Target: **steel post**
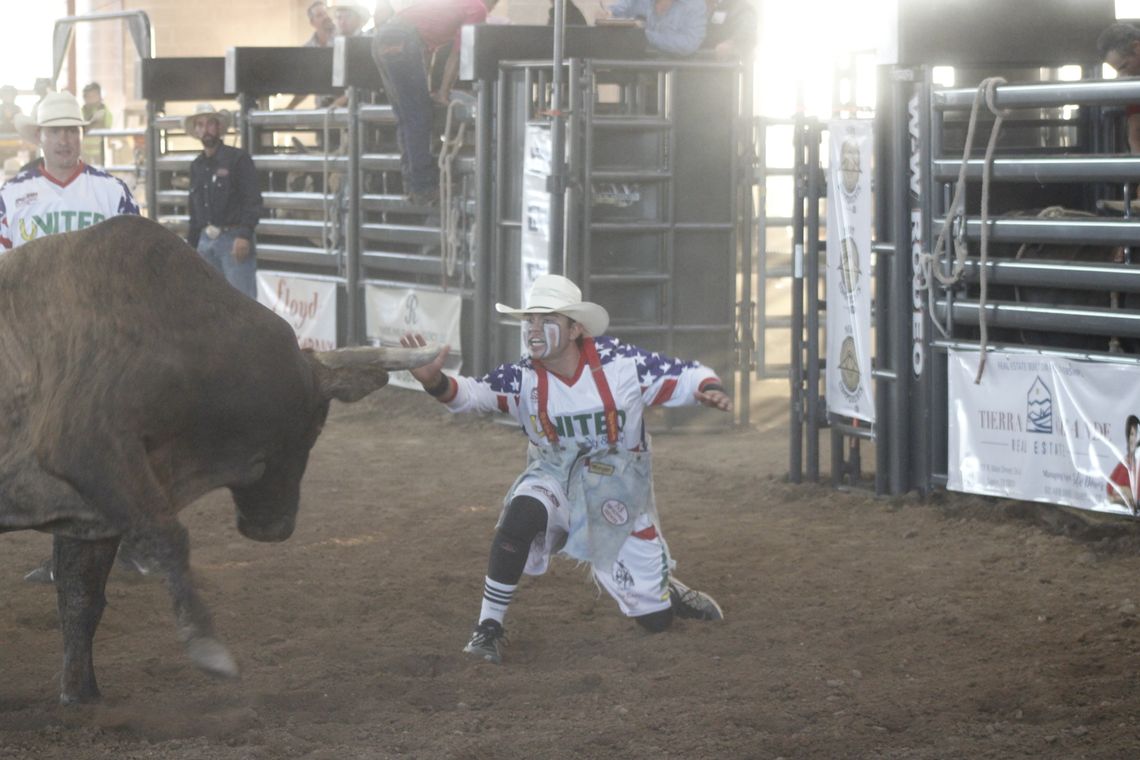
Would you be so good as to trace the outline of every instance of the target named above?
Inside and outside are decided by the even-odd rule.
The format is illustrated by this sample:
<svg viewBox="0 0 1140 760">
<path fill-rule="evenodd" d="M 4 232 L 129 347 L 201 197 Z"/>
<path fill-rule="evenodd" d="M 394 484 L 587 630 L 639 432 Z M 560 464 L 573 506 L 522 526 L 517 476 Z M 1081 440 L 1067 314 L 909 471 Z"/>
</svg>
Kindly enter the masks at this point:
<svg viewBox="0 0 1140 760">
<path fill-rule="evenodd" d="M 805 141 L 805 127 L 802 117 L 797 117 L 793 131 L 794 153 L 794 167 L 793 248 L 793 274 L 789 377 L 790 381 L 790 457 L 789 480 L 793 483 L 802 483 L 803 471 L 804 397 L 803 382 L 803 333 L 804 311 L 803 245 L 805 224 L 804 207 L 806 200 L 806 171 L 804 155 Z"/>
<path fill-rule="evenodd" d="M 741 160 L 734 162 L 735 172 L 733 179 L 734 195 L 742 213 L 734 226 L 734 251 L 738 251 L 742 285 L 741 302 L 737 317 L 740 321 L 740 373 L 739 405 L 738 420 L 744 426 L 750 425 L 750 387 L 755 336 L 753 328 L 753 207 L 753 168 L 755 161 L 752 124 L 752 59 L 747 56 L 742 71 L 737 76 L 737 91 L 741 93 L 738 110 L 740 114 L 734 125 L 733 145 L 740 146 Z"/>
<path fill-rule="evenodd" d="M 348 210 L 345 216 L 345 234 L 344 269 L 346 280 L 346 343 L 351 346 L 361 344 L 364 335 L 363 324 L 361 269 L 362 248 L 361 235 L 361 173 L 360 158 L 362 151 L 362 138 L 358 119 L 359 99 L 358 88 L 349 86 L 347 90 L 348 126 L 346 139 L 348 144 L 347 195 Z"/>
<path fill-rule="evenodd" d="M 549 180 L 550 204 L 549 231 L 550 237 L 549 272 L 562 275 L 566 270 L 566 257 L 570 254 L 565 250 L 564 230 L 566 169 L 565 164 L 565 118 L 563 112 L 563 59 L 565 24 L 565 0 L 554 0 L 554 22 L 551 97 L 550 111 L 551 115 L 551 172 Z"/>
<path fill-rule="evenodd" d="M 806 476 L 815 482 L 819 480 L 820 380 L 819 316 L 820 306 L 819 292 L 820 232 L 821 173 L 820 158 L 821 129 L 818 121 L 810 119 L 807 128 L 807 202 L 805 282 L 806 292 L 806 379 L 805 397 L 806 428 Z"/>
<path fill-rule="evenodd" d="M 157 115 L 163 104 L 153 100 L 148 100 L 146 108 L 146 160 L 145 171 L 147 216 L 151 219 L 158 219 L 158 181 L 157 170 L 159 150 L 159 141 L 160 131 L 157 125 Z"/>
<path fill-rule="evenodd" d="M 910 201 L 910 143 L 908 109 L 911 84 L 907 79 L 896 79 L 893 83 L 893 152 L 890 164 L 894 169 L 891 188 L 892 223 L 895 255 L 892 261 L 888 312 L 893 318 L 888 364 L 894 375 L 889 402 L 889 413 L 886 431 L 891 495 L 898 495 L 908 491 L 910 419 L 909 399 L 912 371 L 911 325 L 913 309 L 911 268 L 910 264 L 912 253 Z"/>
<path fill-rule="evenodd" d="M 492 267 L 495 221 L 492 183 L 494 154 L 493 150 L 494 82 L 489 79 L 480 79 L 475 85 L 477 114 L 475 127 L 476 135 L 476 223 L 473 322 L 473 351 L 471 371 L 477 376 L 485 375 L 491 368 L 489 337 L 491 331 Z"/>
<path fill-rule="evenodd" d="M 876 238 L 892 240 L 889 244 L 878 243 L 872 248 L 875 255 L 874 275 L 875 281 L 875 297 L 873 315 L 875 331 L 875 366 L 874 377 L 876 421 L 875 428 L 875 494 L 881 496 L 888 492 L 889 438 L 882 433 L 888 429 L 891 409 L 887 401 L 893 390 L 892 381 L 887 377 L 886 366 L 893 370 L 898 366 L 890 361 L 891 337 L 895 328 L 891 321 L 891 305 L 890 288 L 892 270 L 905 247 L 902 241 L 897 238 L 897 225 L 893 224 L 895 215 L 899 213 L 890 203 L 879 202 L 874 205 Z M 874 186 L 880 199 L 889 198 L 894 201 L 896 197 L 894 187 L 898 180 L 899 170 L 889 171 L 894 152 L 894 129 L 898 127 L 893 116 L 897 107 L 892 97 L 896 94 L 887 75 L 888 67 L 880 67 L 874 131 Z"/>
</svg>

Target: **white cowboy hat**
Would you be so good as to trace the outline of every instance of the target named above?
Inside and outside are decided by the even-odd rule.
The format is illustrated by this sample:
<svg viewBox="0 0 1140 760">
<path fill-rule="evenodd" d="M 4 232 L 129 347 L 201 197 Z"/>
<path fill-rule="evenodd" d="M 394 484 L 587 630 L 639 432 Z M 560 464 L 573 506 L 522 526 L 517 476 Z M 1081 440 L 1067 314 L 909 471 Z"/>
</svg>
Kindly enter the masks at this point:
<svg viewBox="0 0 1140 760">
<path fill-rule="evenodd" d="M 362 19 L 362 23 L 365 23 L 372 18 L 372 11 L 368 9 L 365 5 L 355 0 L 333 0 L 328 3 L 329 10 L 335 11 L 339 9 L 346 9 L 354 12 Z"/>
<path fill-rule="evenodd" d="M 38 144 L 37 130 L 42 127 L 66 127 L 70 126 L 85 127 L 89 122 L 83 118 L 81 108 L 75 96 L 68 92 L 48 93 L 34 108 L 30 117 L 19 114 L 14 118 L 13 123 L 22 139 L 33 144 Z"/>
<path fill-rule="evenodd" d="M 601 336 L 609 326 L 609 313 L 600 305 L 582 300 L 581 291 L 572 281 L 560 275 L 548 274 L 537 277 L 527 295 L 526 307 L 514 308 L 498 302 L 495 308 L 500 313 L 506 314 L 518 319 L 525 319 L 527 315 L 554 313 L 562 314 L 582 324 L 588 334 L 592 336 Z"/>
<path fill-rule="evenodd" d="M 191 135 L 193 131 L 193 122 L 200 116 L 212 116 L 217 118 L 222 132 L 228 131 L 233 121 L 231 113 L 226 110 L 218 110 L 208 103 L 201 103 L 196 105 L 194 111 L 190 114 L 184 117 L 182 123 L 184 131 Z"/>
</svg>

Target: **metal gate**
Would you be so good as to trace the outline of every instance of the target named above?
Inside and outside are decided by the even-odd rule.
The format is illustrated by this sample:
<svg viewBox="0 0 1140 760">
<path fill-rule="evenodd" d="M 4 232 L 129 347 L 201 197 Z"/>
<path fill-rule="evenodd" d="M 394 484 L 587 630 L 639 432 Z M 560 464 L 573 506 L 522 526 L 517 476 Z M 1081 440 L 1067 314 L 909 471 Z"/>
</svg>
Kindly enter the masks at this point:
<svg viewBox="0 0 1140 760">
<path fill-rule="evenodd" d="M 877 423 L 871 430 L 833 427 L 833 471 L 843 468 L 843 439 L 873 438 L 877 493 L 927 492 L 947 484 L 947 352 L 954 349 L 991 350 L 1140 365 L 1140 356 L 1119 351 L 1120 341 L 1140 338 L 1140 311 L 1119 307 L 1123 295 L 1140 294 L 1140 273 L 1131 263 L 1131 248 L 1140 242 L 1140 223 L 1125 202 L 1122 216 L 1105 215 L 1106 200 L 1133 197 L 1140 157 L 1113 153 L 1115 133 L 1109 126 L 1120 114 L 1104 111 L 1140 102 L 1140 83 L 1133 80 L 991 84 L 992 101 L 1004 120 L 989 163 L 982 143 L 962 159 L 967 127 L 972 120 L 983 137 L 998 119 L 992 114 L 968 116 L 978 88 L 935 89 L 929 67 L 890 69 L 876 124 L 875 365 Z M 820 185 L 817 134 L 810 125 L 797 133 L 797 156 L 804 156 L 804 186 L 796 208 L 804 213 L 805 245 L 803 324 L 793 319 L 793 333 L 804 338 L 793 354 L 793 388 L 802 388 L 802 398 L 793 400 L 792 480 L 805 474 L 799 456 L 806 435 L 807 477 L 818 478 L 817 434 L 831 422 L 820 408 L 818 334 L 818 286 L 810 280 L 818 274 Z M 1121 261 L 1089 261 L 1040 257 L 1034 245 L 1118 245 L 1126 254 Z M 954 265 L 953 244 L 932 259 L 928 257 L 948 214 L 950 232 L 970 248 L 959 280 L 946 285 L 931 275 L 935 269 L 949 277 Z M 1048 294 L 1064 290 L 1096 293 L 1105 306 L 1072 306 L 1050 300 Z M 980 260 L 983 229 L 993 246 L 1013 246 L 1019 253 Z M 1013 212 L 1059 203 L 1087 213 L 1028 215 Z M 964 171 L 968 203 L 955 214 L 951 207 L 960 171 Z M 982 178 L 987 181 L 986 204 L 982 204 Z M 984 296 L 983 279 L 992 290 Z"/>
<path fill-rule="evenodd" d="M 742 208 L 751 173 L 750 153 L 742 149 L 748 131 L 742 128 L 741 71 L 734 65 L 685 61 L 620 61 L 585 58 L 568 61 L 568 122 L 565 274 L 580 283 L 585 297 L 605 304 L 611 315 L 611 334 L 655 350 L 700 361 L 721 371 L 730 393 L 735 386 L 734 373 L 742 367 L 738 314 L 751 299 L 750 278 L 738 289 L 741 236 L 749 234 Z M 549 62 L 501 62 L 497 87 L 496 157 L 495 290 L 505 299 L 521 300 L 522 154 L 507 147 L 521 144 L 527 121 L 552 111 Z M 492 345 L 496 363 L 515 359 L 519 351 L 518 322 L 500 319 L 496 321 Z M 690 410 L 669 410 L 666 425 L 688 423 Z"/>
</svg>

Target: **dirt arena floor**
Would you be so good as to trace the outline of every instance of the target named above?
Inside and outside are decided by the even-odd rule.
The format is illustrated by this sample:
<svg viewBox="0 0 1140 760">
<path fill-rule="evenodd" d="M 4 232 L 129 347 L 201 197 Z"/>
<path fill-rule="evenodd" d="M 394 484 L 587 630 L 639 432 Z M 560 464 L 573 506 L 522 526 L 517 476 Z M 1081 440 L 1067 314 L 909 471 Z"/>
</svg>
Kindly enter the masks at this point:
<svg viewBox="0 0 1140 760">
<path fill-rule="evenodd" d="M 451 417 L 424 395 L 390 388 L 353 407 L 337 407 L 311 459 L 298 531 L 283 545 L 256 545 L 238 536 L 228 495 L 216 493 L 183 513 L 194 540 L 193 564 L 222 636 L 244 668 L 241 681 L 216 681 L 196 671 L 179 650 L 161 583 L 115 572 L 96 648 L 102 704 L 63 709 L 56 704 L 61 651 L 52 589 L 21 583 L 20 575 L 46 555 L 49 539 L 34 533 L 0 535 L 0 758 L 235 760 L 395 758 L 451 759 L 612 758 L 1136 758 L 1140 749 L 1140 534 L 1129 522 L 1085 521 L 1059 510 L 962 497 L 875 499 L 868 490 L 850 492 L 787 484 L 786 405 L 781 399 L 755 409 L 752 427 L 716 435 L 674 434 L 656 437 L 658 503 L 681 578 L 716 595 L 727 615 L 723 624 L 680 621 L 664 636 L 645 635 L 594 590 L 582 568 L 562 560 L 543 578 L 525 580 L 507 621 L 511 644 L 501 668 L 470 660 L 460 652 L 478 610 L 487 549 L 502 494 L 523 462 L 519 432 L 486 419 Z"/>
</svg>

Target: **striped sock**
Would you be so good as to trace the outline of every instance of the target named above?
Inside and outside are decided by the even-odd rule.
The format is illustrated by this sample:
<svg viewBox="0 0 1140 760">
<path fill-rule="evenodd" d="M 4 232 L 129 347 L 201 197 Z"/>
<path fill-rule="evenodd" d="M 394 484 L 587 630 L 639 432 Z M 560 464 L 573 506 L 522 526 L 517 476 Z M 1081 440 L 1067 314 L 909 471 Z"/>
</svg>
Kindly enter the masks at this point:
<svg viewBox="0 0 1140 760">
<path fill-rule="evenodd" d="M 502 624 L 507 610 L 517 586 L 501 583 L 493 580 L 489 577 L 485 577 L 483 600 L 478 623 L 489 618 Z"/>
</svg>

